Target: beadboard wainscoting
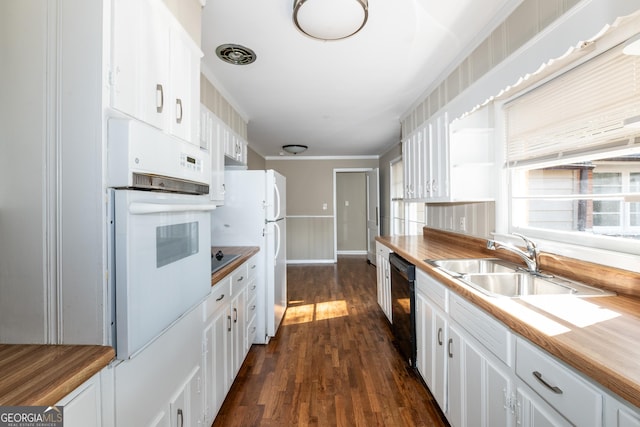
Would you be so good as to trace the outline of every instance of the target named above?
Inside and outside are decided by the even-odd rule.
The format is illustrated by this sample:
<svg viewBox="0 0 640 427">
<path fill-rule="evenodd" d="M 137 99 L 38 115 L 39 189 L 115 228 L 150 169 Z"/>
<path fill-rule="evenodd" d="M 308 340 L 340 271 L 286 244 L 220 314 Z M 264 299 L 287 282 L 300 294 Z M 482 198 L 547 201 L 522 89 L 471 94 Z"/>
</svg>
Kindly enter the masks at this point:
<svg viewBox="0 0 640 427">
<path fill-rule="evenodd" d="M 287 263 L 293 264 L 310 263 L 333 263 L 335 258 L 334 251 L 334 217 L 331 215 L 322 216 L 322 215 L 298 216 L 287 216 Z"/>
</svg>

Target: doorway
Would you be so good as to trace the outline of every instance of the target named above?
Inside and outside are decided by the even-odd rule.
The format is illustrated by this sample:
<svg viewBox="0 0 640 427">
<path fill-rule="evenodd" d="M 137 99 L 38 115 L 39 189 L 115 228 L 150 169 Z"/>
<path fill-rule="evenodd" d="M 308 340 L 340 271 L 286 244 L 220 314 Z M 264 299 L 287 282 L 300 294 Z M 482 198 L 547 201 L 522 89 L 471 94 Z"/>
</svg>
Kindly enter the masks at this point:
<svg viewBox="0 0 640 427">
<path fill-rule="evenodd" d="M 375 238 L 379 233 L 379 191 L 378 168 L 359 169 L 334 169 L 334 228 L 335 262 L 339 254 L 367 254 L 367 260 L 375 265 Z"/>
</svg>

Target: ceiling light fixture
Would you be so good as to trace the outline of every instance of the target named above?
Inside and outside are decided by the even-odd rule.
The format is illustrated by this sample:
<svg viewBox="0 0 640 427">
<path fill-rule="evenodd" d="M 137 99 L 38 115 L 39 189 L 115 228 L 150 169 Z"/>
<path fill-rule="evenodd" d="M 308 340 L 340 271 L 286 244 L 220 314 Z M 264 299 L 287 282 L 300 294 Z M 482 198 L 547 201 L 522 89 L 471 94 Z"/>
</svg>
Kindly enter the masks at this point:
<svg viewBox="0 0 640 427">
<path fill-rule="evenodd" d="M 297 154 L 306 151 L 309 147 L 305 145 L 295 144 L 289 144 L 291 145 L 286 145 L 282 146 L 282 149 L 287 152 L 293 154 Z"/>
<path fill-rule="evenodd" d="M 226 62 L 236 65 L 246 65 L 252 63 L 256 60 L 256 53 L 247 47 L 235 44 L 224 44 L 217 47 L 216 54 L 219 58 Z"/>
<path fill-rule="evenodd" d="M 293 19 L 296 27 L 307 36 L 321 40 L 337 40 L 346 38 L 355 34 L 363 28 L 368 18 L 368 0 L 294 0 Z"/>
</svg>

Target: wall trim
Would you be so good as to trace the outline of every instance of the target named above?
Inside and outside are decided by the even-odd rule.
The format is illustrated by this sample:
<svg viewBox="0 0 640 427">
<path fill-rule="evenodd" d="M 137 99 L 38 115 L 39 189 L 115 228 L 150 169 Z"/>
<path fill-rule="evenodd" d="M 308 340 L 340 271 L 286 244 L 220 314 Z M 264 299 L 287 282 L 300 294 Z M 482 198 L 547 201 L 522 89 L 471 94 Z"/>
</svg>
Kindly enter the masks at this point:
<svg viewBox="0 0 640 427">
<path fill-rule="evenodd" d="M 285 262 L 288 264 L 332 264 L 336 262 L 332 259 L 326 259 L 306 260 L 293 260 L 289 259 Z"/>
</svg>

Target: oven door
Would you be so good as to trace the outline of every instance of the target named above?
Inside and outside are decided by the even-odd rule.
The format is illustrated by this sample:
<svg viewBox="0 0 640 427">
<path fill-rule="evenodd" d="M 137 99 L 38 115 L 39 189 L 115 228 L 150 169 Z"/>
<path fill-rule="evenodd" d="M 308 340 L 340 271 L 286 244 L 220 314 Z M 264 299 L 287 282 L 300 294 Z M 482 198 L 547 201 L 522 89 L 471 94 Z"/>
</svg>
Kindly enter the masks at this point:
<svg viewBox="0 0 640 427">
<path fill-rule="evenodd" d="M 117 359 L 128 359 L 150 342 L 182 315 L 204 298 L 210 290 L 210 238 L 210 211 L 216 207 L 206 201 L 206 196 L 198 196 L 129 190 L 111 190 L 113 225 L 112 264 L 115 271 L 115 293 L 112 297 L 116 307 L 112 312 L 115 319 L 114 331 Z"/>
</svg>

